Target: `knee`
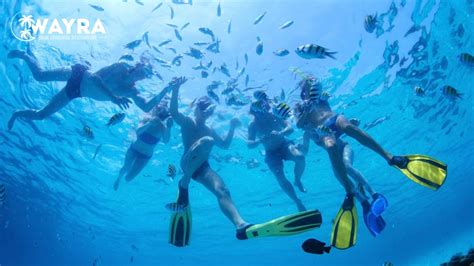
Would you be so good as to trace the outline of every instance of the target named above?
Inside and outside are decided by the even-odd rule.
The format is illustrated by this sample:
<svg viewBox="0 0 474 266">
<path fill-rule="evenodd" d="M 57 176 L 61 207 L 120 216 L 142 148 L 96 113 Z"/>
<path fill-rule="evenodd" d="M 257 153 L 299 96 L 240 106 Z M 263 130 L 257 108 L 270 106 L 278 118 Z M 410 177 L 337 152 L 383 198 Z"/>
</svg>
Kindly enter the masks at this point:
<svg viewBox="0 0 474 266">
<path fill-rule="evenodd" d="M 328 151 L 330 152 L 331 151 L 337 150 L 337 147 L 335 139 L 330 138 L 326 138 L 323 142 L 324 148 Z"/>
</svg>

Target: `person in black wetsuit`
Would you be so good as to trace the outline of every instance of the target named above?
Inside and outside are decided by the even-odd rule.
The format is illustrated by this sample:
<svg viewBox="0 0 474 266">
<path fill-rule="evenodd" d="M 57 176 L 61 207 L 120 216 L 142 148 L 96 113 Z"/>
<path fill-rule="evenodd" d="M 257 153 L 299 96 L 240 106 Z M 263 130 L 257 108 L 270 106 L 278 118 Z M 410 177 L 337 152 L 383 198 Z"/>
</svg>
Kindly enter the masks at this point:
<svg viewBox="0 0 474 266">
<path fill-rule="evenodd" d="M 84 97 L 100 101 L 110 101 L 116 104 L 123 109 L 128 108 L 131 100 L 144 111 L 148 112 L 161 101 L 162 95 L 157 95 L 148 101 L 142 97 L 136 88 L 135 83 L 146 78 L 150 78 L 153 73 L 151 65 L 145 62 L 138 63 L 134 66 L 124 63 L 115 63 L 109 66 L 105 67 L 94 73 L 90 73 L 88 65 L 76 64 L 72 66 L 50 70 L 43 70 L 40 66 L 36 58 L 33 54 L 17 50 L 13 50 L 8 55 L 9 58 L 16 58 L 23 59 L 27 64 L 33 75 L 36 80 L 41 82 L 56 81 L 67 81 L 66 86 L 55 95 L 54 95 L 46 106 L 40 110 L 24 110 L 14 112 L 8 123 L 8 128 L 11 130 L 17 118 L 32 120 L 43 120 L 61 109 L 74 99 Z"/>
<path fill-rule="evenodd" d="M 124 164 L 114 184 L 114 190 L 118 190 L 121 179 L 125 176 L 125 181 L 131 181 L 144 169 L 153 155 L 155 147 L 161 139 L 166 144 L 170 138 L 170 131 L 173 124 L 173 121 L 171 117 L 167 106 L 168 102 L 162 99 L 162 102 L 153 109 L 150 117 L 145 118 L 140 124 L 136 131 L 137 138 L 128 149 L 125 157 Z"/>
</svg>

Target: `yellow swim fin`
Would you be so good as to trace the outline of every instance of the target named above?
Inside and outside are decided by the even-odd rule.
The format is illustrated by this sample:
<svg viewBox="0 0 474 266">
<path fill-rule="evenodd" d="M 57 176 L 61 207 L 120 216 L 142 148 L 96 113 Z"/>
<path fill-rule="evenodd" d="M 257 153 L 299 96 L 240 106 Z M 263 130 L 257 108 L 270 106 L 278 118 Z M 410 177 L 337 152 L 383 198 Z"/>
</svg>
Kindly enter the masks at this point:
<svg viewBox="0 0 474 266">
<path fill-rule="evenodd" d="M 390 163 L 400 170 L 401 172 L 413 181 L 419 184 L 429 188 L 435 190 L 439 189 L 444 183 L 447 176 L 447 165 L 442 162 L 428 156 L 424 155 L 414 154 L 416 155 L 395 156 Z"/>
<path fill-rule="evenodd" d="M 177 212 L 173 212 L 170 220 L 169 233 L 169 243 L 175 246 L 180 247 L 184 247 L 189 245 L 191 233 L 192 225 L 192 221 L 191 208 L 189 204 L 183 211 Z"/>
<path fill-rule="evenodd" d="M 354 200 L 353 196 L 347 195 L 341 207 L 336 216 L 331 236 L 331 245 L 336 248 L 341 249 L 347 249 L 355 245 L 356 241 L 358 225 L 358 221 L 356 208 L 354 204 Z"/>
<path fill-rule="evenodd" d="M 321 226 L 322 220 L 321 213 L 317 210 L 312 210 L 281 217 L 262 224 L 257 224 L 249 225 L 242 229 L 237 230 L 236 237 L 241 240 L 258 237 L 279 236 L 287 236 L 302 233 Z"/>
</svg>

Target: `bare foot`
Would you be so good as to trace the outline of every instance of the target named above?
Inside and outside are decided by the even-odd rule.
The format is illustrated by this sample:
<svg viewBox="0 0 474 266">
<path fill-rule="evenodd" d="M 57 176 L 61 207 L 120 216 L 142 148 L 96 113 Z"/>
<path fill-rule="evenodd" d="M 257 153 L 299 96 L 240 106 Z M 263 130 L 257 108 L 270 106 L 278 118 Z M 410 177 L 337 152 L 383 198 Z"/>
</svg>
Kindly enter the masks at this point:
<svg viewBox="0 0 474 266">
<path fill-rule="evenodd" d="M 303 205 L 301 201 L 300 201 L 298 202 L 297 203 L 297 207 L 300 212 L 306 211 L 307 210 L 305 206 Z"/>
<path fill-rule="evenodd" d="M 19 50 L 13 50 L 8 53 L 8 58 L 25 58 L 23 57 L 27 54 L 23 51 Z"/>
<path fill-rule="evenodd" d="M 296 181 L 295 179 L 294 186 L 296 186 L 301 192 L 306 193 L 307 193 L 306 187 L 305 189 L 301 181 Z"/>
</svg>

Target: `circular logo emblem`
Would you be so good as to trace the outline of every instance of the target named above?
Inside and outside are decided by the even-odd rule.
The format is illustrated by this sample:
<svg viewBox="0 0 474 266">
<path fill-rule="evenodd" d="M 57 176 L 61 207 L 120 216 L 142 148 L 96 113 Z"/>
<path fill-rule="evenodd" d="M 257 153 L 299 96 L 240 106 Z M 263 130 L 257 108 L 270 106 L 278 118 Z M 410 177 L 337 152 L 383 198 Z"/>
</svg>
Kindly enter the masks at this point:
<svg viewBox="0 0 474 266">
<path fill-rule="evenodd" d="M 11 19 L 10 28 L 11 26 L 11 31 L 14 37 L 19 40 L 28 42 L 36 39 L 36 34 L 34 33 L 33 26 L 35 26 L 35 20 L 33 19 L 33 15 L 25 14 L 23 14 L 19 12 L 19 13 L 15 14 Z"/>
</svg>

